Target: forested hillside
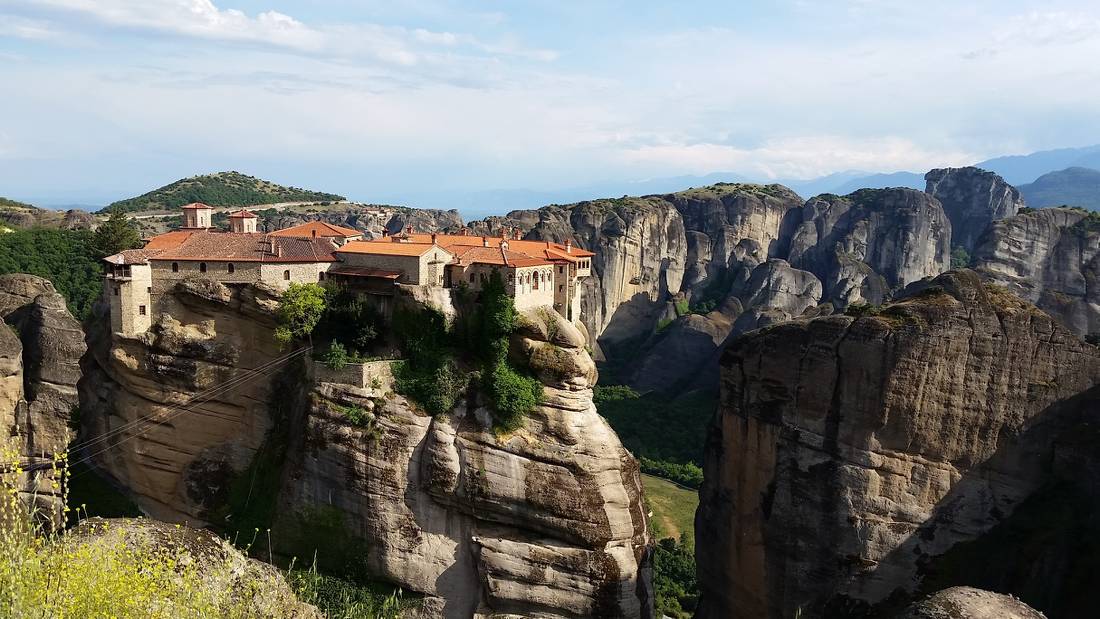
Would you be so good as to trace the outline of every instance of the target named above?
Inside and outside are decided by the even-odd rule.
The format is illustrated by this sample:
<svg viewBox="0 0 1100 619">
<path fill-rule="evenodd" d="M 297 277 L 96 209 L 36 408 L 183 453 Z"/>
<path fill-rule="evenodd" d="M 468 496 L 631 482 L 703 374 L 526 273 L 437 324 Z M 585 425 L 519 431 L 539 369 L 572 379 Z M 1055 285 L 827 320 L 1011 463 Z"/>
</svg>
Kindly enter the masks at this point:
<svg viewBox="0 0 1100 619">
<path fill-rule="evenodd" d="M 100 294 L 102 278 L 102 268 L 92 247 L 93 233 L 87 230 L 67 230 L 36 228 L 0 234 L 0 273 L 26 273 L 44 277 L 52 281 L 56 288 L 66 299 L 70 310 L 77 319 L 82 320 L 89 314 L 92 305 Z"/>
<path fill-rule="evenodd" d="M 191 202 L 200 202 L 215 206 L 243 206 L 289 202 L 312 201 L 322 202 L 345 200 L 344 196 L 286 186 L 232 171 L 192 177 L 180 180 L 137 197 L 115 202 L 107 206 L 102 212 L 118 209 L 124 212 L 174 209 Z"/>
</svg>

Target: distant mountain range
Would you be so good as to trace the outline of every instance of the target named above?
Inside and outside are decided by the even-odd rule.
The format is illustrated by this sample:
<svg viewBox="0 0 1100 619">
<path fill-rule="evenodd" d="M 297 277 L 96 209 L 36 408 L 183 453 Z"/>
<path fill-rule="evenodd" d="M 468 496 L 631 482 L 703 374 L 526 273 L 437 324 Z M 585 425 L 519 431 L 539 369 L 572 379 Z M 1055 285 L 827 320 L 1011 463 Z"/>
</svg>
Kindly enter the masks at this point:
<svg viewBox="0 0 1100 619">
<path fill-rule="evenodd" d="M 1038 208 L 1067 205 L 1084 207 L 1090 210 L 1100 210 L 1100 170 L 1081 167 L 1073 167 L 1045 174 L 1031 183 L 1018 186 L 1028 206 Z"/>
</svg>

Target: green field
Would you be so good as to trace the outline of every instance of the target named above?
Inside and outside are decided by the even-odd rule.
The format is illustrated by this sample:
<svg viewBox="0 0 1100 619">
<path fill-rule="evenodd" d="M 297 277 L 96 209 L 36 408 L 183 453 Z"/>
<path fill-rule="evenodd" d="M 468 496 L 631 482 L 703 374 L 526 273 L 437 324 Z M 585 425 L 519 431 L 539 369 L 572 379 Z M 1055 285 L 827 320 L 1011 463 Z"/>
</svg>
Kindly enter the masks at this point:
<svg viewBox="0 0 1100 619">
<path fill-rule="evenodd" d="M 694 517 L 699 495 L 694 491 L 684 489 L 666 480 L 643 474 L 642 480 L 647 502 L 652 515 L 651 524 L 656 539 L 671 537 L 678 540 L 682 532 L 688 532 L 690 537 L 694 537 Z"/>
</svg>

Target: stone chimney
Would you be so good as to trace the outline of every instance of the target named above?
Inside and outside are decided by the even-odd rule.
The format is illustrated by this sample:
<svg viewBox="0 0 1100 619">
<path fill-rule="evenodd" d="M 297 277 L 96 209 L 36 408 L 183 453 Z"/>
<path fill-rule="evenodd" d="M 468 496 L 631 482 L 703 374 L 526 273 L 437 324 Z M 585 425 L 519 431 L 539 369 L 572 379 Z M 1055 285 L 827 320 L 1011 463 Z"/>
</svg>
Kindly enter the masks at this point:
<svg viewBox="0 0 1100 619">
<path fill-rule="evenodd" d="M 489 247 L 488 237 L 483 235 L 482 240 L 482 247 Z"/>
<path fill-rule="evenodd" d="M 437 233 L 433 232 L 431 235 L 431 243 L 434 245 L 438 244 L 437 243 Z"/>
<path fill-rule="evenodd" d="M 572 247 L 572 243 L 571 239 L 566 239 L 565 244 L 566 251 L 567 253 L 571 253 Z"/>
<path fill-rule="evenodd" d="M 521 240 L 522 233 L 521 232 L 519 228 L 514 228 L 513 231 L 513 240 Z"/>
<path fill-rule="evenodd" d="M 411 235 L 413 232 L 413 226 L 409 225 L 406 228 L 406 233 Z"/>
<path fill-rule="evenodd" d="M 464 227 L 461 231 L 461 236 L 469 236 L 470 231 L 469 228 Z"/>
</svg>

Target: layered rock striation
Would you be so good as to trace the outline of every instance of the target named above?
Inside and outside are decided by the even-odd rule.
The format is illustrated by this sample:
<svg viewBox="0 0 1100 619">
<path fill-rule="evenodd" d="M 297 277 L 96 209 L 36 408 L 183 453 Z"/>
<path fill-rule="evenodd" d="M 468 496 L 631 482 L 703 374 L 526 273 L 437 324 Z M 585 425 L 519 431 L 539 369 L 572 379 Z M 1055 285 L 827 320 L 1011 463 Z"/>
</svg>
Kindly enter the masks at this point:
<svg viewBox="0 0 1100 619">
<path fill-rule="evenodd" d="M 722 356 L 721 406 L 707 439 L 704 483 L 696 519 L 697 557 L 702 596 L 697 617 L 852 616 L 898 606 L 920 590 L 926 578 L 947 573 L 945 555 L 989 535 L 1032 496 L 1056 480 L 1059 444 L 1096 420 L 1096 407 L 1078 397 L 1100 380 L 1100 350 L 1079 340 L 1050 316 L 998 287 L 986 285 L 972 271 L 954 271 L 914 286 L 887 307 L 860 310 L 861 316 L 840 315 L 793 321 L 749 333 L 736 340 Z M 987 559 L 954 562 L 979 573 Z M 1018 586 L 1035 575 L 1012 574 L 1004 578 Z"/>
</svg>

